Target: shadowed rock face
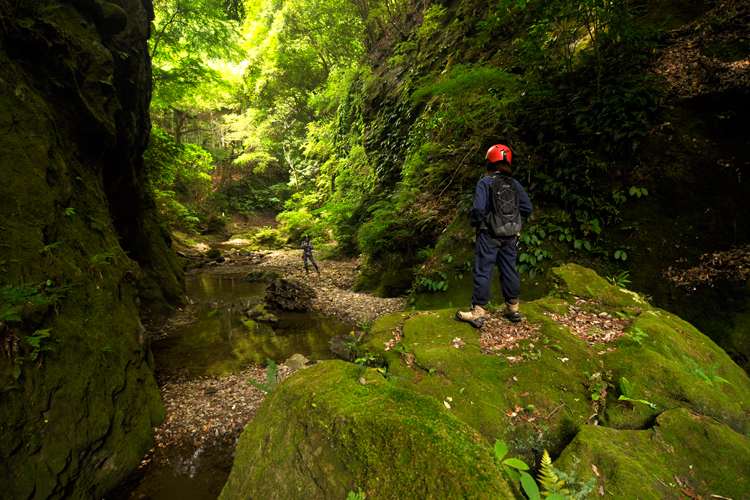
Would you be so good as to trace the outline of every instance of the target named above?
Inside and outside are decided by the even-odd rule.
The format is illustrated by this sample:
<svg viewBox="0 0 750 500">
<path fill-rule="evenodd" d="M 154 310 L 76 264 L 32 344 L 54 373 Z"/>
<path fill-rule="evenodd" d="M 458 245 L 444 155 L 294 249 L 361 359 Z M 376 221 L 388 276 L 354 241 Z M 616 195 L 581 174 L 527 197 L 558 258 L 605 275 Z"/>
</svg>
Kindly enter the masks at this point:
<svg viewBox="0 0 750 500">
<path fill-rule="evenodd" d="M 5 348 L 0 360 L 0 422 L 0 456 L 4 457 L 0 485 L 3 498 L 99 498 L 139 463 L 140 457 L 152 445 L 152 429 L 165 415 L 152 373 L 148 340 L 138 318 L 138 304 L 155 311 L 181 299 L 181 267 L 168 247 L 169 239 L 157 225 L 154 201 L 144 190 L 142 153 L 148 142 L 151 74 L 147 43 L 153 13 L 150 3 L 128 0 L 111 3 L 79 0 L 68 3 L 0 2 L 0 238 L 0 291 L 0 342 Z"/>
</svg>

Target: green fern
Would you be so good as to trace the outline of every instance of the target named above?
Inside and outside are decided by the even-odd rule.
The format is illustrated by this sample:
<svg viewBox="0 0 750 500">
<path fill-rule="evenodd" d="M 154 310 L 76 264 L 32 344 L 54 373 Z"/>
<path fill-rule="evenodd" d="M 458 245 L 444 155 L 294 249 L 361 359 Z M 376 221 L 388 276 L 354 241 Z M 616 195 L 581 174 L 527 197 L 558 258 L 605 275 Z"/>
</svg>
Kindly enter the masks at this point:
<svg viewBox="0 0 750 500">
<path fill-rule="evenodd" d="M 547 450 L 544 450 L 540 471 L 538 477 L 539 482 L 547 491 L 542 492 L 541 495 L 547 497 L 553 493 L 563 494 L 566 495 L 570 493 L 569 489 L 564 488 L 565 480 L 559 478 L 553 469 L 551 460 Z"/>
<path fill-rule="evenodd" d="M 635 383 L 631 383 L 624 377 L 620 377 L 620 388 L 622 395 L 628 397 L 628 398 L 633 397 L 634 393 Z"/>
<path fill-rule="evenodd" d="M 248 382 L 255 387 L 262 390 L 267 393 L 271 393 L 275 387 L 280 381 L 280 377 L 278 373 L 278 368 L 275 362 L 271 359 L 267 358 L 268 369 L 266 375 L 266 386 L 252 379 L 247 379 Z"/>
</svg>

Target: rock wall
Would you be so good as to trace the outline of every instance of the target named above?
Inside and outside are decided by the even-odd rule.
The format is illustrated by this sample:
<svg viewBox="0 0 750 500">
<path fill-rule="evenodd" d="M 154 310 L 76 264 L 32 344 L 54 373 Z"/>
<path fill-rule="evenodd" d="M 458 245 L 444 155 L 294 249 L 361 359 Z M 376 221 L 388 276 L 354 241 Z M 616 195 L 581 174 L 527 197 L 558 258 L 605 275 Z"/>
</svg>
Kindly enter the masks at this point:
<svg viewBox="0 0 750 500">
<path fill-rule="evenodd" d="M 118 0 L 114 3 L 79 0 L 72 2 L 16 2 L 0 0 L 0 260 L 0 427 L 0 488 L 3 498 L 98 498 L 138 465 L 141 456 L 152 444 L 152 430 L 165 416 L 153 375 L 148 338 L 139 320 L 138 305 L 155 312 L 182 299 L 182 267 L 169 248 L 169 238 L 157 225 L 155 206 L 144 187 L 141 156 L 148 142 L 151 75 L 147 43 L 153 11 L 150 0 Z"/>
</svg>

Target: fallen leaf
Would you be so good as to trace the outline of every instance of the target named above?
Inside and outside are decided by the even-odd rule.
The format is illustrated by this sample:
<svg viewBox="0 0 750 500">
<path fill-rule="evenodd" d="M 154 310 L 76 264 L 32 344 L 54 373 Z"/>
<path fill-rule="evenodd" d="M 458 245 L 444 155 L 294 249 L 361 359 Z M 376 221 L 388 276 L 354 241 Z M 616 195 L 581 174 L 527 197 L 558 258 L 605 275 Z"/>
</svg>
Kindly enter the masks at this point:
<svg viewBox="0 0 750 500">
<path fill-rule="evenodd" d="M 591 466 L 594 472 L 597 477 L 600 477 L 600 475 L 598 471 L 596 466 L 593 464 L 591 464 Z"/>
<path fill-rule="evenodd" d="M 451 408 L 450 404 L 446 401 L 444 401 L 444 406 L 448 409 L 450 410 Z"/>
<path fill-rule="evenodd" d="M 529 395 L 529 392 L 526 392 L 522 394 L 521 393 L 520 397 L 525 397 Z"/>
<path fill-rule="evenodd" d="M 366 379 L 365 381 L 364 377 L 360 377 L 359 379 L 359 383 L 362 385 L 365 385 L 366 383 Z"/>
</svg>

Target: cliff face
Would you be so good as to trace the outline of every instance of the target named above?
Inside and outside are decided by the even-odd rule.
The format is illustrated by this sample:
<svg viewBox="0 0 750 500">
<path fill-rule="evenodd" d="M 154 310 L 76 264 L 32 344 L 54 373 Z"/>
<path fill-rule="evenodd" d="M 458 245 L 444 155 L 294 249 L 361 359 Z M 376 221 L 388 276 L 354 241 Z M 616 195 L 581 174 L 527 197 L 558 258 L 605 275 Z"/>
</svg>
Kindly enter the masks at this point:
<svg viewBox="0 0 750 500">
<path fill-rule="evenodd" d="M 150 1 L 118 0 L 116 4 L 82 0 L 71 2 L 0 2 L 0 274 L 0 423 L 1 490 L 4 498 L 98 498 L 138 464 L 141 456 L 152 444 L 152 428 L 165 417 L 152 371 L 148 341 L 138 316 L 138 305 L 157 311 L 182 297 L 181 268 L 157 222 L 154 202 L 143 188 L 141 155 L 148 141 L 151 76 L 147 43 L 153 13 Z"/>
</svg>

